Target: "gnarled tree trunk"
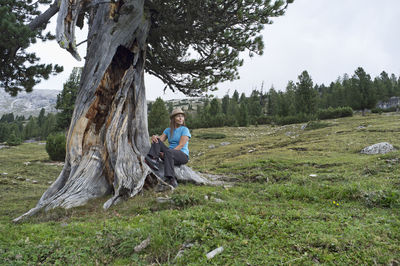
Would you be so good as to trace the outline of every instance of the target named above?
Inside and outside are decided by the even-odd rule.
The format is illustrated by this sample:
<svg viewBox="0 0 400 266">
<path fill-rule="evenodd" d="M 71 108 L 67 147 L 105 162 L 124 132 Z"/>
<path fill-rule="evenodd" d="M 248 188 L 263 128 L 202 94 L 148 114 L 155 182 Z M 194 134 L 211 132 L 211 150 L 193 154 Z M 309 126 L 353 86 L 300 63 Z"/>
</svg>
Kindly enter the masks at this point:
<svg viewBox="0 0 400 266">
<path fill-rule="evenodd" d="M 146 40 L 150 26 L 150 21 L 144 11 L 144 0 L 116 1 L 115 2 L 74 0 L 62 0 L 59 13 L 57 34 L 60 45 L 67 49 L 77 58 L 73 29 L 80 14 L 80 9 L 91 4 L 89 23 L 88 46 L 85 66 L 82 73 L 81 82 L 69 131 L 67 137 L 67 153 L 64 167 L 58 178 L 42 196 L 36 207 L 13 221 L 18 221 L 23 218 L 34 214 L 43 208 L 48 209 L 59 207 L 68 208 L 85 204 L 90 199 L 110 194 L 114 195 L 104 204 L 104 208 L 108 208 L 123 197 L 132 197 L 142 189 L 146 179 L 152 173 L 144 161 L 143 155 L 149 150 L 149 138 L 147 128 L 147 108 L 144 81 L 144 67 L 146 52 Z M 210 182 L 184 165 L 176 170 L 178 180 L 193 181 L 197 183 L 206 183 Z"/>
</svg>

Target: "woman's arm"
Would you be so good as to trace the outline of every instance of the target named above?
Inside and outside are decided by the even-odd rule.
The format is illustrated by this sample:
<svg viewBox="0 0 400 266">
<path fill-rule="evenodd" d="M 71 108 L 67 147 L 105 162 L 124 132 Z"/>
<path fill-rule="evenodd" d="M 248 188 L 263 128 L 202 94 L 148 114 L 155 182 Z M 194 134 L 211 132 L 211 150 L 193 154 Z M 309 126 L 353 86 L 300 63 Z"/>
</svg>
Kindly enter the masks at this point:
<svg viewBox="0 0 400 266">
<path fill-rule="evenodd" d="M 158 139 L 159 139 L 163 142 L 165 142 L 165 141 L 167 138 L 166 134 L 163 133 L 161 136 L 155 135 L 153 135 L 151 139 L 152 143 L 158 143 Z"/>
<path fill-rule="evenodd" d="M 179 143 L 174 149 L 177 150 L 181 150 L 187 142 L 188 142 L 189 138 L 188 136 L 181 136 Z"/>
</svg>

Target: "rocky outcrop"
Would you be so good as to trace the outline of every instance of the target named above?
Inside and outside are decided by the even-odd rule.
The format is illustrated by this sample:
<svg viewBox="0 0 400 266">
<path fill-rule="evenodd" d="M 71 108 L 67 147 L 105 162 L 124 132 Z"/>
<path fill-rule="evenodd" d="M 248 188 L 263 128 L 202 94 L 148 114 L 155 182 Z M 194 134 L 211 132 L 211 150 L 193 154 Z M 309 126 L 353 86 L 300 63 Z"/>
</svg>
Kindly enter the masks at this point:
<svg viewBox="0 0 400 266">
<path fill-rule="evenodd" d="M 12 113 L 16 116 L 17 115 L 24 115 L 27 119 L 30 115 L 34 116 L 38 116 L 43 107 L 47 113 L 56 113 L 57 111 L 55 108 L 57 97 L 57 95 L 61 92 L 57 90 L 34 90 L 30 93 L 23 92 L 19 93 L 16 97 L 12 97 L 2 89 L 0 91 L 0 115 L 8 113 Z"/>
<path fill-rule="evenodd" d="M 365 154 L 370 154 L 368 155 L 375 154 L 385 154 L 395 150 L 395 148 L 390 143 L 386 142 L 383 142 L 379 143 L 366 147 L 360 151 L 360 153 Z"/>
</svg>

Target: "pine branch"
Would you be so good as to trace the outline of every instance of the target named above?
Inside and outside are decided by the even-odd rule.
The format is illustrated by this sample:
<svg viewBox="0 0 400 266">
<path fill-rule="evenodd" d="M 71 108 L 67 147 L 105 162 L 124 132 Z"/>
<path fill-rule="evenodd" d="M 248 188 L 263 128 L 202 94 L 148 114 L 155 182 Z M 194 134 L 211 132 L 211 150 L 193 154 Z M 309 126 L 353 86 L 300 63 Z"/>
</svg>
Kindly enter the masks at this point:
<svg viewBox="0 0 400 266">
<path fill-rule="evenodd" d="M 27 25 L 32 31 L 33 31 L 41 27 L 47 23 L 59 10 L 59 8 L 61 0 L 55 0 L 50 6 L 47 10 L 38 16 Z"/>
</svg>

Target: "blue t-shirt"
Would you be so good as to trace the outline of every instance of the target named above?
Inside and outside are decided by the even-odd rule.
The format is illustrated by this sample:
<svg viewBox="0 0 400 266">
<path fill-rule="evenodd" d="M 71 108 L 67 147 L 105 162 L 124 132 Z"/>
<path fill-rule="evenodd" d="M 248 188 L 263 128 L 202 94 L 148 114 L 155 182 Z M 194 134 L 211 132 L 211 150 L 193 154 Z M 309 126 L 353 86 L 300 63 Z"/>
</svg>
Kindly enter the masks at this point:
<svg viewBox="0 0 400 266">
<path fill-rule="evenodd" d="M 186 136 L 189 137 L 190 140 L 191 136 L 191 135 L 188 128 L 184 126 L 180 126 L 180 127 L 174 129 L 173 136 L 171 140 L 170 133 L 170 128 L 165 129 L 163 133 L 168 137 L 169 147 L 170 149 L 174 149 L 175 147 L 179 145 L 179 142 L 182 136 Z M 181 150 L 183 152 L 187 155 L 189 156 L 188 141 Z"/>
</svg>

